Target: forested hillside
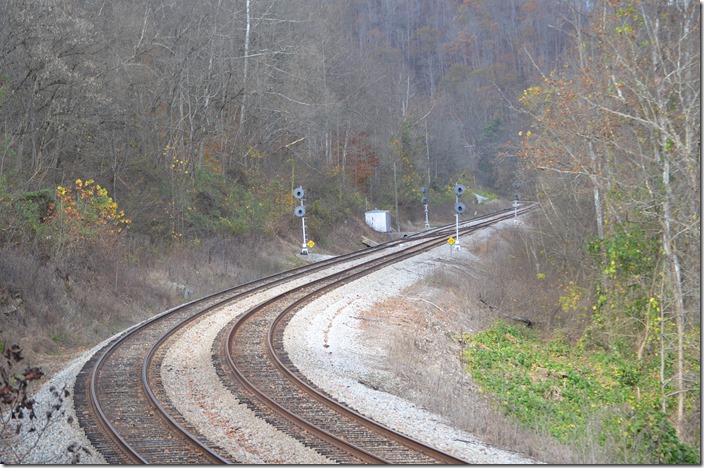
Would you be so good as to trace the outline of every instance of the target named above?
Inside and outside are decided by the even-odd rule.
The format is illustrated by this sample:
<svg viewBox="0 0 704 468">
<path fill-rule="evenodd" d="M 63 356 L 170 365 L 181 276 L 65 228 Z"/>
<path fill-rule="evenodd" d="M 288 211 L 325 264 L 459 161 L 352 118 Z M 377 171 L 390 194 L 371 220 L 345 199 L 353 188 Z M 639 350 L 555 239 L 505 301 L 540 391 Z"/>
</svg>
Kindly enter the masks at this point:
<svg viewBox="0 0 704 468">
<path fill-rule="evenodd" d="M 451 186 L 462 181 L 471 190 L 487 190 L 510 199 L 521 173 L 513 150 L 507 148 L 527 119 L 516 111 L 521 93 L 546 71 L 559 65 L 573 39 L 558 28 L 585 7 L 564 2 L 350 1 L 133 1 L 87 2 L 2 0 L 0 51 L 0 206 L 3 291 L 5 302 L 19 294 L 33 317 L 41 308 L 47 316 L 66 288 L 56 289 L 54 280 L 102 283 L 99 289 L 123 295 L 138 272 L 153 267 L 179 285 L 196 281 L 183 273 L 199 262 L 247 263 L 246 257 L 277 252 L 276 239 L 298 242 L 298 221 L 293 215 L 293 187 L 305 187 L 309 235 L 320 248 L 349 250 L 334 233 L 373 208 L 392 210 L 395 228 L 422 217 L 419 188 L 427 185 L 432 223 L 453 221 Z M 57 341 L 75 341 L 71 331 L 73 320 L 55 323 Z M 31 290 L 38 285 L 49 288 L 33 301 Z M 216 266 L 224 278 L 233 274 L 226 264 Z M 155 282 L 144 278 L 135 287 Z M 111 308 L 112 296 L 101 307 Z"/>
<path fill-rule="evenodd" d="M 453 222 L 451 187 L 459 181 L 476 193 L 538 201 L 541 207 L 515 256 L 535 292 L 523 298 L 521 315 L 535 320 L 548 338 L 559 332 L 586 351 L 616 353 L 630 363 L 621 381 L 634 396 L 628 429 L 641 441 L 659 433 L 671 438 L 638 451 L 638 462 L 691 462 L 700 434 L 699 372 L 701 190 L 700 179 L 700 5 L 691 0 L 129 0 L 92 1 L 0 0 L 0 311 L 0 330 L 12 333 L 25 349 L 42 356 L 84 348 L 195 293 L 200 295 L 283 268 L 286 256 L 296 254 L 300 225 L 294 214 L 293 188 L 306 188 L 306 222 L 319 248 L 335 253 L 361 248 L 349 242 L 368 208 L 390 209 L 395 226 L 422 226 L 421 186 L 428 187 L 432 224 Z M 519 270 L 506 262 L 506 274 Z"/>
<path fill-rule="evenodd" d="M 558 2 L 356 1 L 267 1 L 187 2 L 5 2 L 2 29 L 3 153 L 0 167 L 8 192 L 44 190 L 72 184 L 78 178 L 92 178 L 107 189 L 134 221 L 132 230 L 159 241 L 193 230 L 242 234 L 224 221 L 239 219 L 237 209 L 247 195 L 287 196 L 292 180 L 317 188 L 320 196 L 357 192 L 372 205 L 388 205 L 392 197 L 388 183 L 393 163 L 397 163 L 403 202 L 424 183 L 441 192 L 450 180 L 463 175 L 508 194 L 517 175 L 515 165 L 496 159 L 497 151 L 516 131 L 522 118 L 513 110 L 523 89 L 532 84 L 542 69 L 549 70 L 564 62 L 561 58 L 572 38 L 561 29 L 576 6 Z M 278 215 L 275 205 L 250 215 Z M 225 181 L 232 193 L 219 193 L 213 186 Z"/>
</svg>

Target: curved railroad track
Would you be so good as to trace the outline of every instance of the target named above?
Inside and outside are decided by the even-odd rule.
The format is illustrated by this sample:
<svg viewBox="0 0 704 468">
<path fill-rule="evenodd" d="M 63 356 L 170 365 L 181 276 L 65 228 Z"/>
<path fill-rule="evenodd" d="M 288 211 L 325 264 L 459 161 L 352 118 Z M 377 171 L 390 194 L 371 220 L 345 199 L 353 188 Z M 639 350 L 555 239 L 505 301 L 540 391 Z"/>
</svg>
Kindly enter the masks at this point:
<svg viewBox="0 0 704 468">
<path fill-rule="evenodd" d="M 406 463 L 463 462 L 448 455 L 415 445 L 419 443 L 400 434 L 392 435 L 384 428 L 323 395 L 312 397 L 304 379 L 287 359 L 280 341 L 288 317 L 305 302 L 333 287 L 388 264 L 419 253 L 445 241 L 445 234 L 454 233 L 453 226 L 446 226 L 284 272 L 214 294 L 167 311 L 121 334 L 93 356 L 84 366 L 76 380 L 74 398 L 79 422 L 94 447 L 101 452 L 109 463 L 209 464 L 238 462 L 192 427 L 172 406 L 160 383 L 160 364 L 166 349 L 167 340 L 194 320 L 259 291 L 319 272 L 343 269 L 299 288 L 294 288 L 283 297 L 256 308 L 260 312 L 247 314 L 248 319 L 234 326 L 223 343 L 237 343 L 237 349 L 249 339 L 250 333 L 241 334 L 248 326 L 252 336 L 249 354 L 233 353 L 229 359 L 225 353 L 218 364 L 222 373 L 240 373 L 245 377 L 229 382 L 233 392 L 244 392 L 241 399 L 267 420 L 332 459 L 342 463 Z M 297 396 L 288 405 L 300 413 L 292 419 L 283 417 L 278 400 L 272 407 L 265 407 L 266 398 L 257 393 L 262 385 L 285 388 Z M 483 217 L 490 223 L 513 216 L 514 209 Z M 271 337 L 266 344 L 269 362 L 263 365 L 259 357 L 264 335 Z M 319 426 L 329 428 L 334 419 L 351 428 L 328 431 Z M 482 222 L 477 218 L 467 223 L 472 227 L 463 227 L 462 231 L 477 229 Z M 415 245 L 388 254 L 389 250 L 412 240 Z M 313 415 L 321 408 L 323 417 L 328 422 L 327 427 Z M 235 362 L 237 370 L 226 371 L 224 363 Z M 267 385 L 262 377 L 276 375 Z M 307 413 L 300 409 L 307 405 L 315 409 Z M 222 345 L 223 353 L 233 347 Z M 316 398 L 304 404 L 304 398 Z M 355 442 L 339 443 L 352 438 Z M 304 441 L 301 429 L 308 435 Z M 272 374 L 272 366 L 280 369 Z M 369 435 L 371 442 L 362 442 Z"/>
</svg>

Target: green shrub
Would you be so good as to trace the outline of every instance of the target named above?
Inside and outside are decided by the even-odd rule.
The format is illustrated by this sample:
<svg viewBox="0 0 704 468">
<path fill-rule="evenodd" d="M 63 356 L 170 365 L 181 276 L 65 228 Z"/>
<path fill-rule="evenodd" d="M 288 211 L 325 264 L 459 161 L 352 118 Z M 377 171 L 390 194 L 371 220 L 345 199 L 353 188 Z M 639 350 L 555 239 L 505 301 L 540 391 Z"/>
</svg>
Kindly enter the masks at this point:
<svg viewBox="0 0 704 468">
<path fill-rule="evenodd" d="M 488 330 L 471 335 L 465 335 L 464 361 L 468 370 L 483 389 L 493 395 L 496 403 L 505 412 L 513 416 L 527 427 L 538 428 L 563 442 L 573 441 L 586 436 L 587 421 L 598 419 L 602 422 L 601 445 L 614 444 L 627 449 L 620 452 L 624 459 L 613 462 L 632 463 L 698 463 L 698 451 L 678 439 L 671 424 L 659 408 L 659 386 L 656 368 L 644 368 L 633 359 L 615 352 L 586 352 L 572 345 L 562 336 L 544 342 L 533 330 L 517 328 L 502 322 Z"/>
</svg>

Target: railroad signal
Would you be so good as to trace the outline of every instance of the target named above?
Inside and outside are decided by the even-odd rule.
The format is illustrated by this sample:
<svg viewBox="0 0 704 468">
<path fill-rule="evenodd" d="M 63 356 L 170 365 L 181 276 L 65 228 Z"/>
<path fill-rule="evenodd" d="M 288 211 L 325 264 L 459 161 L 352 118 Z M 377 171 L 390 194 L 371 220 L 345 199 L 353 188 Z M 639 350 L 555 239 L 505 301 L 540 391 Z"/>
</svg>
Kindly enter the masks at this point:
<svg viewBox="0 0 704 468">
<path fill-rule="evenodd" d="M 305 214 L 306 210 L 304 204 L 303 199 L 305 192 L 301 186 L 299 186 L 293 190 L 293 197 L 300 200 L 300 205 L 295 207 L 294 212 L 295 216 L 300 217 L 302 221 L 303 240 L 301 254 L 306 256 L 308 253 L 308 248 L 311 247 L 312 249 L 311 241 L 307 242 L 305 223 Z"/>
<path fill-rule="evenodd" d="M 459 215 L 465 212 L 466 208 L 465 204 L 459 201 L 460 196 L 465 193 L 466 189 L 464 185 L 459 183 L 456 183 L 453 190 L 456 196 L 456 202 L 454 206 L 456 222 L 456 235 L 451 244 L 454 248 L 454 250 L 460 250 L 459 233 Z"/>
</svg>

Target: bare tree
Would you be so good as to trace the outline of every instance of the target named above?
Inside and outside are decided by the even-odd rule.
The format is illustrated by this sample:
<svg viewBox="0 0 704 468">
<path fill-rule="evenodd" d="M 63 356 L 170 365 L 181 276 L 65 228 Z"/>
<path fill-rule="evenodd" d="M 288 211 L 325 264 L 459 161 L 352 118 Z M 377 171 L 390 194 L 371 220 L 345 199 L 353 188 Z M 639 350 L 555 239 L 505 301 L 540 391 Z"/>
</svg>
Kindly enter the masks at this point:
<svg viewBox="0 0 704 468">
<path fill-rule="evenodd" d="M 699 261 L 690 248 L 698 244 L 700 215 L 693 200 L 700 193 L 699 180 L 700 159 L 696 129 L 700 127 L 699 54 L 697 41 L 700 17 L 698 5 L 688 1 L 665 3 L 642 1 L 631 3 L 600 2 L 591 13 L 593 22 L 589 28 L 581 28 L 582 20 L 577 16 L 571 21 L 573 34 L 578 38 L 578 61 L 567 70 L 550 72 L 539 85 L 526 90 L 523 100 L 534 112 L 534 135 L 524 132 L 524 157 L 535 167 L 561 174 L 583 178 L 592 188 L 597 233 L 600 238 L 612 238 L 624 225 L 642 225 L 657 233 L 657 271 L 641 287 L 650 293 L 654 308 L 660 311 L 663 326 L 659 334 L 663 412 L 672 398 L 677 402 L 674 420 L 678 435 L 683 433 L 684 405 L 692 370 L 686 366 L 688 327 L 698 321 L 699 300 L 697 292 Z M 644 349 L 652 338 L 649 305 L 645 317 L 637 327 L 639 332 L 638 357 L 642 358 Z M 675 356 L 673 373 L 667 376 L 667 357 L 672 352 Z"/>
</svg>

